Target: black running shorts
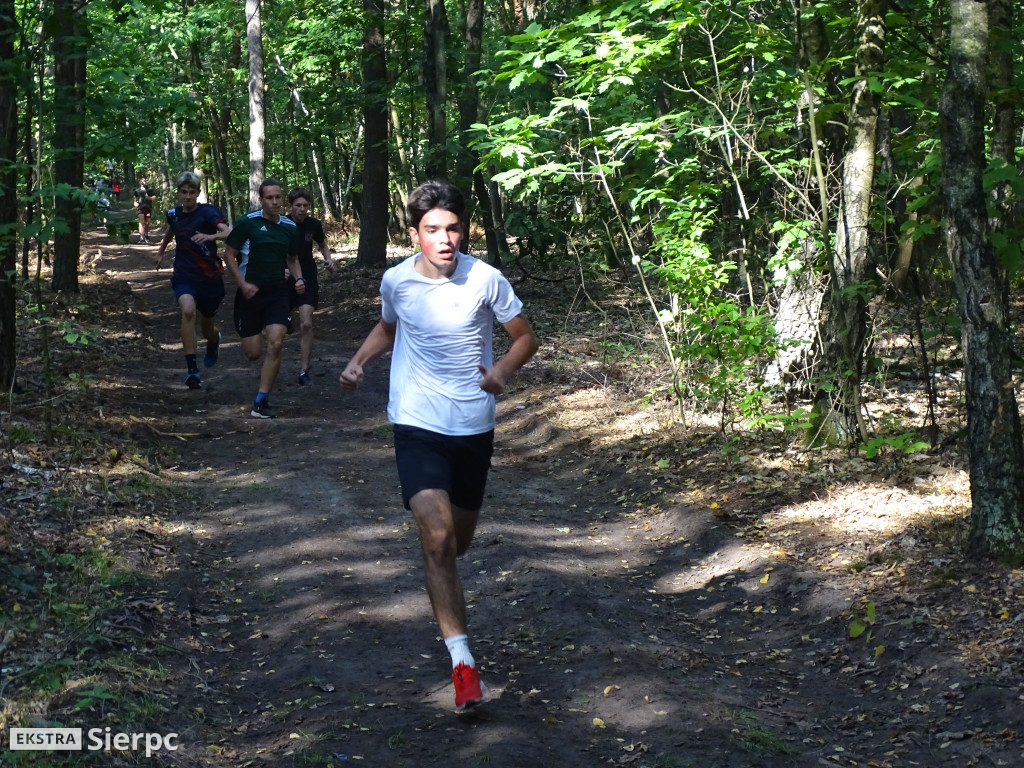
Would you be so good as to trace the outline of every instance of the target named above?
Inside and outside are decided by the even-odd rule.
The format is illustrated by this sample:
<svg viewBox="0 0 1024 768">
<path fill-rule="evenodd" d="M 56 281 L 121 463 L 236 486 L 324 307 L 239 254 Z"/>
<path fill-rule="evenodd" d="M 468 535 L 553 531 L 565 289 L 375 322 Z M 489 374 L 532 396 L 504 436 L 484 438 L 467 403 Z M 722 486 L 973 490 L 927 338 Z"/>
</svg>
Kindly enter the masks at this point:
<svg viewBox="0 0 1024 768">
<path fill-rule="evenodd" d="M 395 454 L 405 508 L 410 510 L 410 499 L 421 490 L 437 489 L 446 491 L 453 505 L 469 511 L 481 509 L 493 448 L 494 431 L 465 436 L 449 436 L 413 426 L 394 424 Z"/>
<path fill-rule="evenodd" d="M 293 309 L 303 305 L 311 305 L 314 310 L 318 308 L 319 298 L 318 280 L 315 277 L 311 279 L 304 279 L 305 288 L 304 292 L 300 294 L 295 291 L 295 280 L 290 277 L 288 281 L 290 296 L 290 302 Z"/>
<path fill-rule="evenodd" d="M 251 299 L 246 299 L 240 290 L 236 290 L 234 305 L 234 318 L 235 328 L 241 338 L 246 338 L 258 335 L 269 325 L 288 325 L 290 321 L 290 307 L 287 287 L 283 284 L 279 287 L 267 288 L 260 288 Z"/>
</svg>

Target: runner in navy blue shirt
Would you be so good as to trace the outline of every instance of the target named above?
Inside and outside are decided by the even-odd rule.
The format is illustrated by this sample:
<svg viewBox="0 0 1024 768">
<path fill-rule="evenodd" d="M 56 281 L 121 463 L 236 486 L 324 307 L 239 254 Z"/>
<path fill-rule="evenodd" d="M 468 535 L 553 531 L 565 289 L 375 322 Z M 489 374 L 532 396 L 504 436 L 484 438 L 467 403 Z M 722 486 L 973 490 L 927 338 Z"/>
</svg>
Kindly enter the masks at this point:
<svg viewBox="0 0 1024 768">
<path fill-rule="evenodd" d="M 175 239 L 175 251 L 171 284 L 181 311 L 181 338 L 188 370 L 184 384 L 190 389 L 200 389 L 201 379 L 197 363 L 197 336 L 195 327 L 196 311 L 200 313 L 202 333 L 207 342 L 204 364 L 208 369 L 216 363 L 219 355 L 220 334 L 215 325 L 215 315 L 225 295 L 223 277 L 224 265 L 218 253 L 216 240 L 225 239 L 230 230 L 225 218 L 215 206 L 198 202 L 202 182 L 196 174 L 186 171 L 178 176 L 176 182 L 180 204 L 166 211 L 167 229 L 154 260 L 155 266 L 159 269 L 170 241 Z"/>
</svg>

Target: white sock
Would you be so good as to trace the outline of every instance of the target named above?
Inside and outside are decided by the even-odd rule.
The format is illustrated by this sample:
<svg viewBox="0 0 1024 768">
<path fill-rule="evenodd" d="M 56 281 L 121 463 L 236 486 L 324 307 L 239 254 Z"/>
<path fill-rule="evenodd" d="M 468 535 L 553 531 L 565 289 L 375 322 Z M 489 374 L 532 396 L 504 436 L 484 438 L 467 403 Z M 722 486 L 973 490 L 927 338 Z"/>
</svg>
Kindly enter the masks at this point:
<svg viewBox="0 0 1024 768">
<path fill-rule="evenodd" d="M 445 638 L 446 645 L 451 655 L 452 665 L 453 669 L 462 663 L 470 667 L 475 667 L 475 661 L 469 649 L 468 638 L 467 634 L 461 634 Z"/>
</svg>

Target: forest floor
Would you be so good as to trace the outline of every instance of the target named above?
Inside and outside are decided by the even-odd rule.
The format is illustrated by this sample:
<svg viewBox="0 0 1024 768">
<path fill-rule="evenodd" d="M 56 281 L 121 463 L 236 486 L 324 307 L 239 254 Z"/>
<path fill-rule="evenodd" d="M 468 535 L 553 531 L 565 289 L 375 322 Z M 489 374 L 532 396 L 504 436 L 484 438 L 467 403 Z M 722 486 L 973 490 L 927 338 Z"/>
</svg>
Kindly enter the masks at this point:
<svg viewBox="0 0 1024 768">
<path fill-rule="evenodd" d="M 378 317 L 378 276 L 345 264 L 335 276 L 323 275 L 312 388 L 297 385 L 298 334 L 287 337 L 271 422 L 248 418 L 258 367 L 244 360 L 231 325 L 232 285 L 219 317 L 224 339 L 219 364 L 205 373 L 202 390 L 187 391 L 169 272 L 151 268 L 156 245 L 119 245 L 94 228 L 85 233 L 82 293 L 66 311 L 89 344 L 54 342 L 50 354 L 60 388 L 45 402 L 39 333 L 23 327 L 18 392 L 0 406 L 0 667 L 3 725 L 100 728 L 106 733 L 177 733 L 177 740 L 147 757 L 143 747 L 103 752 L 0 752 L 0 763 L 15 765 L 300 766 L 633 766 L 637 768 L 802 768 L 806 766 L 1019 766 L 1024 764 L 1024 573 L 963 557 L 969 494 L 963 459 L 955 450 L 867 458 L 846 452 L 804 451 L 791 433 L 730 431 L 680 424 L 668 400 L 640 397 L 622 379 L 634 361 L 605 358 L 598 344 L 600 319 L 554 283 L 516 282 L 543 346 L 499 401 L 496 455 L 477 538 L 459 566 L 468 596 L 472 648 L 490 690 L 489 701 L 469 714 L 454 714 L 449 662 L 423 590 L 417 535 L 400 500 L 386 416 L 387 363 L 379 360 L 355 395 L 340 392 L 337 375 Z M 883 395 L 892 409 L 914 409 L 906 391 L 893 387 Z"/>
</svg>

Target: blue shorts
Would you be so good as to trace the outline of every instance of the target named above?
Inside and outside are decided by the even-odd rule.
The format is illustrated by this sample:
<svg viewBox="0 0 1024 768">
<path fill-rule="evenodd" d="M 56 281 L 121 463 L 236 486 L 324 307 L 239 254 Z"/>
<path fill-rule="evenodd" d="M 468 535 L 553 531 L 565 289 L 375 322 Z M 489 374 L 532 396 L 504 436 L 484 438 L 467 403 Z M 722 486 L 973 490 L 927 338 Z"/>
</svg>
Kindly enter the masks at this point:
<svg viewBox="0 0 1024 768">
<path fill-rule="evenodd" d="M 410 510 L 410 499 L 422 490 L 435 489 L 446 491 L 452 504 L 468 511 L 478 511 L 482 505 L 493 449 L 494 430 L 475 435 L 451 436 L 408 425 L 394 424 L 395 455 L 405 508 Z"/>
<path fill-rule="evenodd" d="M 225 296 L 225 287 L 222 278 L 211 279 L 182 272 L 176 271 L 172 274 L 171 283 L 177 301 L 184 295 L 189 295 L 194 298 L 197 310 L 203 317 L 213 317 L 216 313 Z"/>
<path fill-rule="evenodd" d="M 275 287 L 260 288 L 251 299 L 246 299 L 240 290 L 236 290 L 234 304 L 234 325 L 240 337 L 246 338 L 258 335 L 269 325 L 290 325 L 290 301 L 286 284 Z"/>
</svg>

